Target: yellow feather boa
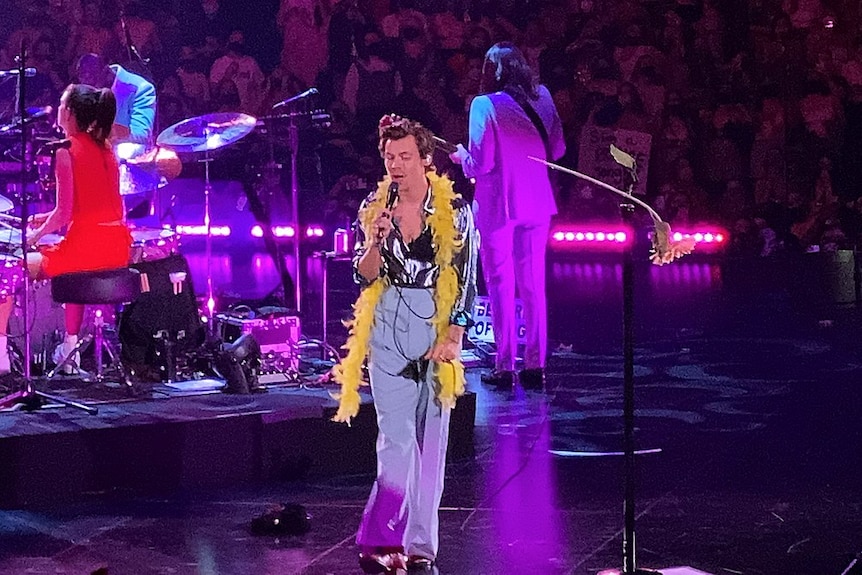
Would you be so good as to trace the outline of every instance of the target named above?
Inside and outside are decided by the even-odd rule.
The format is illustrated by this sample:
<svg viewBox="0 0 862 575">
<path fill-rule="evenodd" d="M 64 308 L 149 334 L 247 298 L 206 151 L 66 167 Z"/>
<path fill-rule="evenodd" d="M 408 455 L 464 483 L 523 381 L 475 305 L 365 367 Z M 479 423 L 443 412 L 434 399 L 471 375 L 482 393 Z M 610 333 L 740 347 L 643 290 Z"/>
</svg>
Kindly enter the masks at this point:
<svg viewBox="0 0 862 575">
<path fill-rule="evenodd" d="M 436 310 L 432 323 L 436 331 L 436 342 L 440 343 L 446 339 L 452 309 L 459 294 L 458 275 L 452 264 L 454 256 L 461 250 L 463 243 L 455 224 L 456 213 L 452 202 L 459 197 L 454 191 L 451 181 L 430 171 L 428 177 L 431 187 L 433 213 L 427 219 L 436 249 L 435 262 L 441 269 L 435 285 L 435 297 Z M 368 384 L 362 379 L 362 367 L 367 355 L 376 306 L 389 283 L 386 277 L 376 280 L 363 290 L 353 307 L 355 315 L 345 324 L 349 329 L 348 339 L 343 347 L 348 353 L 333 370 L 333 379 L 341 385 L 341 392 L 334 397 L 339 400 L 339 408 L 332 421 L 348 423 L 358 414 L 360 403 L 359 386 Z M 434 365 L 437 387 L 437 399 L 444 408 L 454 407 L 457 397 L 463 395 L 465 387 L 464 367 L 457 358 L 450 363 Z M 385 205 L 389 182 L 388 177 L 380 183 L 374 196 L 359 217 L 364 230 L 371 229 L 378 215 Z"/>
</svg>

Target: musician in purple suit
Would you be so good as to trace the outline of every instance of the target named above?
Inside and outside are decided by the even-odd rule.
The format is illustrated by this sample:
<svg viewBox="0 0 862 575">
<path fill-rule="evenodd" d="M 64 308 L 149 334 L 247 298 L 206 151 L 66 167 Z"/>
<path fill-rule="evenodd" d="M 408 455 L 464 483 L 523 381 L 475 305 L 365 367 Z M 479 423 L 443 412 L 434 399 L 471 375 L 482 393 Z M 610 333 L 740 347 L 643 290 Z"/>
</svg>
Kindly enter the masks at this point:
<svg viewBox="0 0 862 575">
<path fill-rule="evenodd" d="M 547 353 L 547 316 L 545 286 L 545 259 L 550 220 L 557 210 L 546 167 L 527 158 L 531 156 L 556 160 L 566 152 L 561 122 L 550 93 L 544 86 L 535 83 L 533 74 L 523 55 L 513 44 L 504 42 L 492 46 L 485 56 L 481 92 L 472 102 L 469 120 L 469 142 L 467 148 L 461 145 L 450 156 L 453 161 L 462 165 L 465 176 L 475 179 L 475 220 L 481 238 L 480 255 L 491 302 L 493 327 L 497 351 L 495 369 L 482 380 L 505 390 L 513 385 L 517 347 L 517 332 L 515 303 L 516 287 L 523 302 L 526 325 L 525 365 L 519 376 L 520 385 L 529 389 L 542 389 L 544 385 L 544 370 Z"/>
</svg>

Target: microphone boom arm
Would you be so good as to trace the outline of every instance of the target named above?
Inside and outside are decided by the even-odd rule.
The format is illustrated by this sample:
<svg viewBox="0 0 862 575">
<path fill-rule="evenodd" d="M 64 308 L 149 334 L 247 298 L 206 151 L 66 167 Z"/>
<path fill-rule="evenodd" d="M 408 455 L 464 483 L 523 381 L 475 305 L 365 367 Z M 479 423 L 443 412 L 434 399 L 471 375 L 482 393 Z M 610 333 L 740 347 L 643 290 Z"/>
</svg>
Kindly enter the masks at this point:
<svg viewBox="0 0 862 575">
<path fill-rule="evenodd" d="M 664 265 L 692 252 L 697 242 L 691 237 L 683 237 L 675 240 L 668 222 L 664 222 L 656 211 L 646 203 L 630 194 L 580 172 L 534 156 L 526 156 L 530 159 L 544 165 L 549 168 L 572 175 L 616 194 L 628 201 L 645 209 L 653 220 L 654 228 L 652 239 L 652 249 L 650 259 L 654 265 Z M 624 164 L 624 168 L 630 169 Z"/>
<path fill-rule="evenodd" d="M 646 203 L 630 194 L 585 174 L 538 157 L 528 156 L 529 159 L 540 163 L 552 169 L 566 173 L 574 176 L 610 191 L 643 208 L 648 212 L 654 221 L 661 222 L 661 218 L 657 212 L 650 206 Z"/>
</svg>

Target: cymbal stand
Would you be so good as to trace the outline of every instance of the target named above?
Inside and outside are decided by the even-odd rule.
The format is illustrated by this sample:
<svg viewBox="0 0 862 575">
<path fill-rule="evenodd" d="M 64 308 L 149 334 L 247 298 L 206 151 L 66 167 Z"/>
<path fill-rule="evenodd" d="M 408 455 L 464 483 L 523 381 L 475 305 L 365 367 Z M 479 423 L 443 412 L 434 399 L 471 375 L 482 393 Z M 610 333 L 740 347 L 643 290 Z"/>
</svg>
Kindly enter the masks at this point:
<svg viewBox="0 0 862 575">
<path fill-rule="evenodd" d="M 154 192 L 155 204 L 154 211 L 159 215 L 158 218 L 160 226 L 164 226 L 165 221 L 167 220 L 171 229 L 176 229 L 177 221 L 175 210 L 178 195 L 175 187 L 170 190 L 170 196 L 168 206 L 163 212 L 161 206 L 160 189 L 158 188 Z"/>
<path fill-rule="evenodd" d="M 294 281 L 294 301 L 296 313 L 301 314 L 301 306 L 302 266 L 300 258 L 300 250 L 302 238 L 302 230 L 300 226 L 299 207 L 299 189 L 298 166 L 299 140 L 299 128 L 296 123 L 296 114 L 291 113 L 289 117 L 289 149 L 291 164 L 291 208 L 294 231 L 293 248 L 296 270 Z"/>
<path fill-rule="evenodd" d="M 22 120 L 21 131 L 21 222 L 20 226 L 23 275 L 24 280 L 21 298 L 24 319 L 23 380 L 20 389 L 0 399 L 0 408 L 22 405 L 25 409 L 34 410 L 43 406 L 45 400 L 58 404 L 76 408 L 94 415 L 98 412 L 97 408 L 36 390 L 33 383 L 31 367 L 31 323 L 29 311 L 29 294 L 30 280 L 27 259 L 27 230 L 29 215 L 29 202 L 27 187 L 30 164 L 28 156 L 28 147 L 30 131 L 28 122 L 23 121 L 26 116 L 26 49 L 23 39 L 18 59 L 17 90 L 17 106 L 19 116 Z"/>
<path fill-rule="evenodd" d="M 211 209 L 210 198 L 212 190 L 210 175 L 210 164 L 212 160 L 209 150 L 206 150 L 203 161 L 204 165 L 204 210 L 205 240 L 207 295 L 206 305 L 208 322 L 207 331 L 210 336 L 214 333 L 214 311 L 215 305 L 212 275 L 212 244 L 211 221 Z M 210 135 L 209 127 L 204 129 L 208 139 Z"/>
</svg>

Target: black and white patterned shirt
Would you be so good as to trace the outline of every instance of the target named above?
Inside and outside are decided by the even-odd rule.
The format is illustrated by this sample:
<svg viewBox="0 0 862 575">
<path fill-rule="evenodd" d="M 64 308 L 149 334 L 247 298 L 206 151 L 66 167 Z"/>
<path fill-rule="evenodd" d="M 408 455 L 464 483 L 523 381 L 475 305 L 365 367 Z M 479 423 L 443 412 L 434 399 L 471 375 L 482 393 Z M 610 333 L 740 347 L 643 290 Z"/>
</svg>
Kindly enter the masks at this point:
<svg viewBox="0 0 862 575">
<path fill-rule="evenodd" d="M 393 231 L 381 247 L 383 262 L 380 277 L 387 276 L 391 285 L 415 288 L 434 288 L 440 269 L 435 263 L 435 248 L 430 227 L 427 222 L 427 216 L 434 213 L 431 189 L 429 188 L 423 207 L 424 227 L 419 236 L 410 243 L 405 242 L 398 227 L 397 221 L 393 221 Z M 461 250 L 456 254 L 452 263 L 459 277 L 459 296 L 454 305 L 450 318 L 451 324 L 467 327 L 471 324 L 472 305 L 476 295 L 476 276 L 478 253 L 478 236 L 470 207 L 463 199 L 453 201 L 457 229 L 463 242 Z M 369 283 L 358 271 L 358 262 L 365 252 L 367 232 L 358 221 L 355 225 L 356 237 L 353 265 L 355 281 L 364 287 Z M 360 214 L 374 197 L 374 192 L 362 202 L 359 210 Z"/>
</svg>

